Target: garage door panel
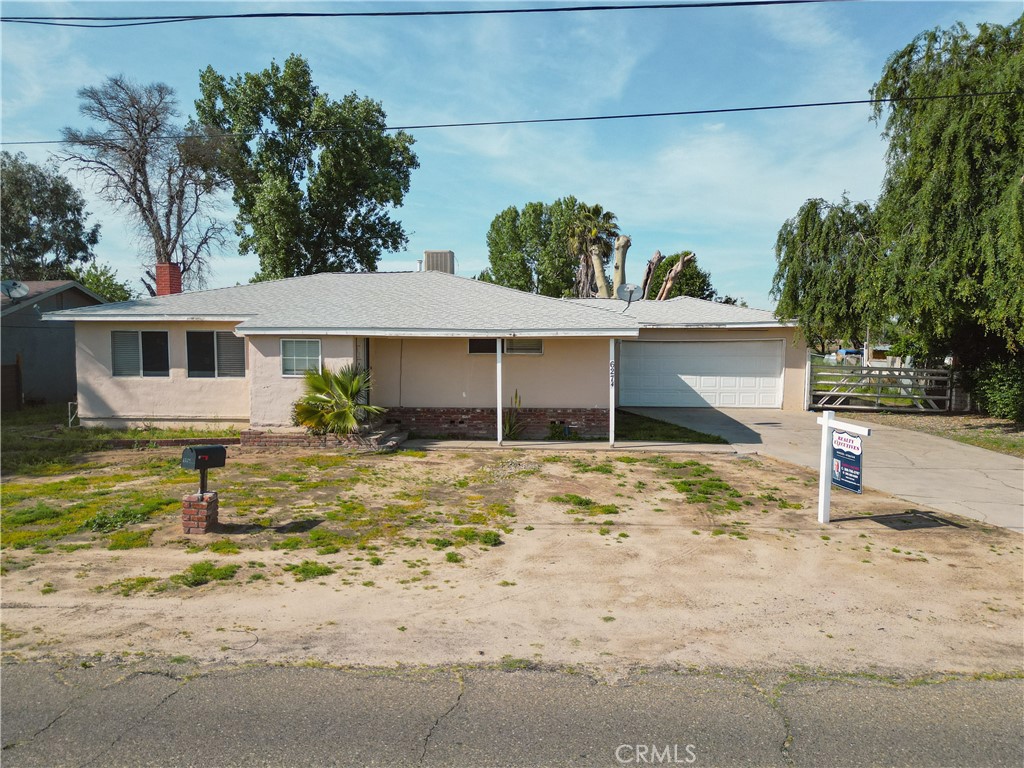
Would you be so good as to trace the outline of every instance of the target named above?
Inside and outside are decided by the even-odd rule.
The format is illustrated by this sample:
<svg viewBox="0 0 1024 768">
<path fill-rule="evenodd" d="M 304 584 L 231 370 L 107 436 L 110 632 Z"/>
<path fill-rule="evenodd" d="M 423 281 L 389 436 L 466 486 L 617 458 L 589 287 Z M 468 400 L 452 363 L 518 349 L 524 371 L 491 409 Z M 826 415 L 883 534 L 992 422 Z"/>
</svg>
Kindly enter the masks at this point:
<svg viewBox="0 0 1024 768">
<path fill-rule="evenodd" d="M 741 341 L 737 342 L 624 342 L 621 347 L 620 362 L 621 371 L 619 401 L 621 405 L 688 407 L 781 407 L 782 395 L 783 348 L 781 341 Z"/>
</svg>

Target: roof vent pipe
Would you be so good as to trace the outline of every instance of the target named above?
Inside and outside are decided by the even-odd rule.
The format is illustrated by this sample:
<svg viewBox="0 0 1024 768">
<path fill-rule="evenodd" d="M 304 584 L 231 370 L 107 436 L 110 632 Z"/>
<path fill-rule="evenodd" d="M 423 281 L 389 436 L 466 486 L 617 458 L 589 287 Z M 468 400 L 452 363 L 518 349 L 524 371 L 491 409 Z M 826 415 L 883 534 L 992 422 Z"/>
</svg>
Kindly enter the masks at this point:
<svg viewBox="0 0 1024 768">
<path fill-rule="evenodd" d="M 418 259 L 417 262 L 417 272 L 419 272 L 423 271 L 423 259 Z"/>
</svg>

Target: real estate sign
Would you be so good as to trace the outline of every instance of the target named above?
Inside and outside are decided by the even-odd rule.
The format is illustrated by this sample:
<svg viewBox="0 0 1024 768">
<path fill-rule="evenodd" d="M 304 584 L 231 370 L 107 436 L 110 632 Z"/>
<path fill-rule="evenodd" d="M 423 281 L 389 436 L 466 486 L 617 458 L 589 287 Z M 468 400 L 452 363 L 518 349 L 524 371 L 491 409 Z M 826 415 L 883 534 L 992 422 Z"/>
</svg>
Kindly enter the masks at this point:
<svg viewBox="0 0 1024 768">
<path fill-rule="evenodd" d="M 862 437 L 836 430 L 832 432 L 832 477 L 831 481 L 833 485 L 858 493 L 862 493 L 862 464 L 863 442 Z"/>
</svg>

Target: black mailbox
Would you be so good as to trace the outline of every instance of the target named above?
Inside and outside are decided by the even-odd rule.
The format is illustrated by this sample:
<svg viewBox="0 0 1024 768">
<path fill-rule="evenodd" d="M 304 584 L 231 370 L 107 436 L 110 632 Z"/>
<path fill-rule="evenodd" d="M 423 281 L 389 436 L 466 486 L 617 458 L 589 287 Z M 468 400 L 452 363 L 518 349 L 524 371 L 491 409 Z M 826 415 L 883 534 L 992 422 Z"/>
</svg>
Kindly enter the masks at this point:
<svg viewBox="0 0 1024 768">
<path fill-rule="evenodd" d="M 226 447 L 219 445 L 207 445 L 205 446 L 193 446 L 187 447 L 183 450 L 181 464 L 182 468 L 194 470 L 205 470 L 211 468 L 224 467 L 226 462 Z"/>
</svg>

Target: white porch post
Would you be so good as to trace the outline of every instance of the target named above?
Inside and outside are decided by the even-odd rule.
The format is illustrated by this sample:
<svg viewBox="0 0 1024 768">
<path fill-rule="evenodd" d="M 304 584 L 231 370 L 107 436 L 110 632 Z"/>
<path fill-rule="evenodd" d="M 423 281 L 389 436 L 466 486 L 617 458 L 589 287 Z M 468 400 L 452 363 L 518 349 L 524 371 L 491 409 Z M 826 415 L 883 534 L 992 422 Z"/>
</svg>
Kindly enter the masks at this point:
<svg viewBox="0 0 1024 768">
<path fill-rule="evenodd" d="M 497 422 L 496 426 L 497 432 L 497 444 L 501 447 L 503 440 L 503 421 L 502 360 L 503 340 L 499 337 L 496 341 L 496 374 Z"/>
<path fill-rule="evenodd" d="M 615 376 L 615 338 L 609 339 L 609 447 L 615 447 L 615 413 L 616 399 Z"/>
</svg>

